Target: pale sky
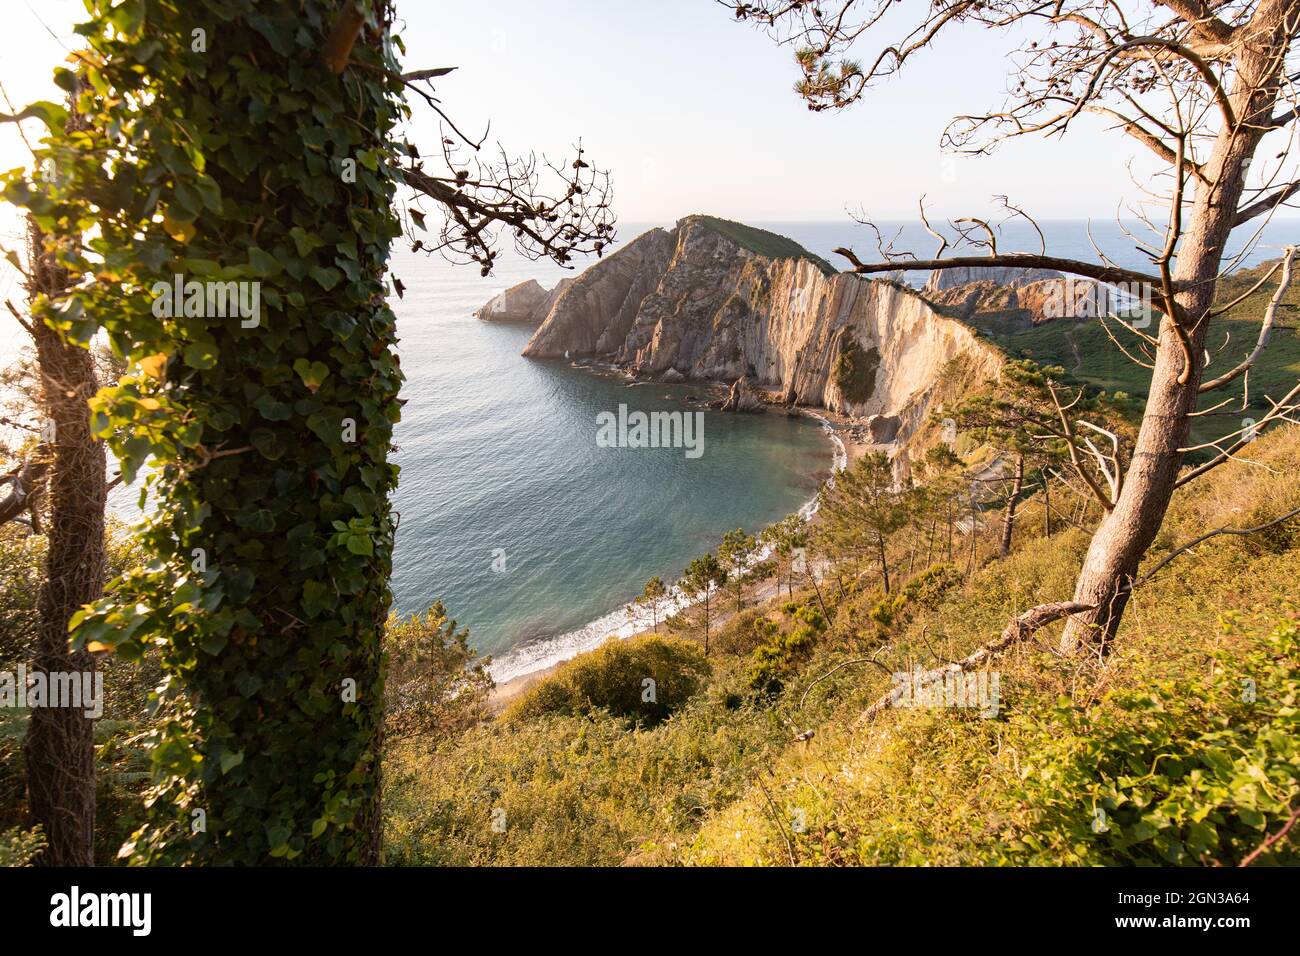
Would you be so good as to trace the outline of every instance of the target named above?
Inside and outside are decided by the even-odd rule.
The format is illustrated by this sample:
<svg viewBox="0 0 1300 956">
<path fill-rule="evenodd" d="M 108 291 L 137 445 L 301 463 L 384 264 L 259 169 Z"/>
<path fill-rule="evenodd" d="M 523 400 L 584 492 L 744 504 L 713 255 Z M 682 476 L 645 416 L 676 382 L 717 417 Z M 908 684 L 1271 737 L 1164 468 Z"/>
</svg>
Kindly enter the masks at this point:
<svg viewBox="0 0 1300 956">
<path fill-rule="evenodd" d="M 456 65 L 457 71 L 437 82 L 445 109 L 466 132 L 479 132 L 490 118 L 491 139 L 513 154 L 535 150 L 559 161 L 581 136 L 591 162 L 613 174 L 615 211 L 622 222 L 667 222 L 697 211 L 750 222 L 847 220 L 846 208 L 865 209 L 873 218 L 913 218 L 922 193 L 935 220 L 995 213 L 991 197 L 1004 193 L 1037 218 L 1113 218 L 1123 201 L 1140 198 L 1131 176 L 1148 177 L 1159 164 L 1118 132 L 1099 132 L 1103 121 L 1083 116 L 1065 139 L 1014 141 L 987 158 L 942 156 L 938 136 L 952 116 L 999 106 L 1011 37 L 963 26 L 848 111 L 812 113 L 791 90 L 797 75 L 791 53 L 711 0 L 491 0 L 396 0 L 408 50 L 406 69 Z M 85 13 L 80 0 L 0 0 L 5 18 L 0 80 L 16 105 L 61 95 L 50 79 L 51 70 L 77 42 L 71 28 Z M 0 170 L 25 165 L 27 154 L 13 124 L 0 124 Z M 437 117 L 416 98 L 413 141 L 433 149 L 438 140 Z M 0 243 L 12 248 L 22 225 L 12 209 L 0 206 Z M 12 270 L 0 270 L 0 299 L 16 293 Z M 220 36 L 211 41 L 212 55 L 220 56 Z M 41 127 L 33 121 L 26 126 L 34 138 Z"/>
<path fill-rule="evenodd" d="M 710 0 L 547 0 L 398 0 L 409 69 L 453 64 L 459 70 L 438 82 L 444 106 L 463 129 L 477 131 L 491 118 L 492 138 L 514 154 L 534 149 L 558 158 L 581 136 L 595 164 L 613 173 L 618 216 L 628 222 L 672 220 L 694 211 L 753 221 L 838 219 L 860 205 L 879 218 L 912 218 L 922 192 L 941 218 L 985 211 L 991 195 L 1005 193 L 1040 218 L 1111 217 L 1120 198 L 1137 195 L 1125 167 L 1135 149 L 1118 134 L 1092 135 L 1098 124 L 1088 120 L 1063 141 L 1008 144 L 991 158 L 942 158 L 937 143 L 950 116 L 999 104 L 1009 38 L 975 28 L 963 28 L 856 106 L 840 113 L 811 113 L 791 89 L 797 77 L 791 53 Z M 60 96 L 48 76 L 66 53 L 41 21 L 73 48 L 72 26 L 84 13 L 80 0 L 1 0 L 5 15 L 0 77 L 15 104 Z M 0 169 L 24 164 L 25 152 L 11 125 L 0 126 Z M 437 142 L 433 115 L 416 100 L 416 141 Z"/>
</svg>

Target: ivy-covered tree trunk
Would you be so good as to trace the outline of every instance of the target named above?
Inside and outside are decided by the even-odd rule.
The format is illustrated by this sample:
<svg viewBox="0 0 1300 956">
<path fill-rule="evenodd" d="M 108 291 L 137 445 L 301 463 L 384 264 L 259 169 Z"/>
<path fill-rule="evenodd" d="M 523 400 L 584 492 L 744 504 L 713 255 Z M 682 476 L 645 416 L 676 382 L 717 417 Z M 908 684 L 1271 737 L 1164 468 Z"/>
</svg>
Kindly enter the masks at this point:
<svg viewBox="0 0 1300 956">
<path fill-rule="evenodd" d="M 389 244 L 399 231 L 390 208 L 395 184 L 384 173 L 396 111 L 393 86 L 358 68 L 327 68 L 323 44 L 355 5 L 349 0 L 291 0 L 226 3 L 206 12 L 230 11 L 167 99 L 198 137 L 203 164 L 189 190 L 177 183 L 181 238 L 193 229 L 176 266 L 190 273 L 242 271 L 241 283 L 260 282 L 260 316 L 180 320 L 163 375 L 168 392 L 202 429 L 169 476 L 183 592 L 190 583 L 205 612 L 169 641 L 163 664 L 184 691 L 189 710 L 163 736 L 164 798 L 185 812 L 183 832 L 151 826 L 137 842 L 136 852 L 148 860 L 175 848 L 220 862 L 263 862 L 268 856 L 313 863 L 380 862 L 381 639 L 391 600 L 388 586 L 394 530 L 388 498 L 396 483 L 396 468 L 387 462 L 400 384 L 394 318 L 384 298 Z M 354 55 L 372 69 L 386 65 L 387 4 L 377 3 Z M 169 29 L 204 26 L 191 3 Z M 192 811 L 204 810 L 206 830 L 194 832 Z"/>
<path fill-rule="evenodd" d="M 385 302 L 387 253 L 396 235 L 393 128 L 406 109 L 387 0 L 146 0 L 125 4 L 93 0 L 91 21 L 79 29 L 92 48 L 76 67 L 89 92 L 78 101 L 89 132 L 78 139 L 61 134 L 57 106 L 39 105 L 60 177 L 47 183 L 9 177 L 5 197 L 29 208 L 74 273 L 95 278 L 48 307 L 49 318 L 72 338 L 87 342 L 101 327 L 130 363 L 129 375 L 96 402 L 95 425 L 113 444 L 128 479 L 151 459 L 154 508 L 142 540 L 155 563 L 128 576 L 106 605 L 73 620 L 78 643 L 101 642 L 127 658 L 157 646 L 164 676 L 159 692 L 162 720 L 152 744 L 156 775 L 147 822 L 122 850 L 134 862 L 374 864 L 380 854 L 381 639 L 391 600 L 388 588 L 394 531 L 389 501 L 398 470 L 388 460 L 400 381 L 393 314 Z M 102 232 L 87 250 L 80 239 L 92 223 Z M 69 90 L 80 82 L 70 68 L 55 77 Z"/>
<path fill-rule="evenodd" d="M 92 358 L 88 349 L 65 342 L 55 330 L 39 320 L 31 324 L 42 386 L 41 406 L 47 421 L 45 443 L 52 457 L 45 490 L 48 498 L 47 552 L 38 601 L 40 623 L 33 664 L 35 672 L 86 675 L 95 673 L 94 657 L 85 650 L 71 650 L 68 625 L 75 612 L 102 595 L 105 569 L 104 516 L 106 493 L 106 462 L 102 444 L 91 434 L 88 401 L 99 390 Z M 90 866 L 93 862 L 95 810 L 94 720 L 88 716 L 89 702 L 76 706 L 45 706 L 32 709 L 24 746 L 29 808 L 33 819 L 43 827 L 47 845 L 37 861 L 46 866 Z M 48 296 L 66 291 L 68 276 L 42 249 L 41 234 L 34 224 L 30 228 L 29 283 L 32 296 Z"/>
</svg>

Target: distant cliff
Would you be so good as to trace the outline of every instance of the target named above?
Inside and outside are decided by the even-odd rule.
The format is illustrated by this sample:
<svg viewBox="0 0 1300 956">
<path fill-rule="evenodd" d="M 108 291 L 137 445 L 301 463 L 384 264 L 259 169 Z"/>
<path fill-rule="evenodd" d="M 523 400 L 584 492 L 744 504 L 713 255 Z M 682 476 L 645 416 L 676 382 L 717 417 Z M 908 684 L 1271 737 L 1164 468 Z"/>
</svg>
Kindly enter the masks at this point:
<svg viewBox="0 0 1300 956">
<path fill-rule="evenodd" d="M 560 293 L 522 354 L 535 357 L 595 357 L 617 363 L 642 376 L 738 383 L 767 392 L 771 400 L 825 408 L 857 417 L 879 415 L 891 419 L 884 432 L 903 440 L 922 424 L 939 390 L 952 394 L 996 375 L 1002 355 L 963 323 L 943 316 L 916 292 L 895 283 L 836 273 L 830 265 L 785 237 L 712 217 L 689 216 L 671 230 L 653 229 L 582 273 Z M 943 381 L 957 374 L 963 381 Z"/>
</svg>

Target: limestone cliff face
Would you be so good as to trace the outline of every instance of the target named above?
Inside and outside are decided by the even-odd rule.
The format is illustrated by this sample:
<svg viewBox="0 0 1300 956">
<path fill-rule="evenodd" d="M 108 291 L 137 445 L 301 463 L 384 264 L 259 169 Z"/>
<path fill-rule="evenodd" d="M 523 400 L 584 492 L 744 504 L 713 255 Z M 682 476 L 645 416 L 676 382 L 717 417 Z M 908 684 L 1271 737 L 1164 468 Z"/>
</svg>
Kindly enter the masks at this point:
<svg viewBox="0 0 1300 956">
<path fill-rule="evenodd" d="M 774 258 L 772 248 L 788 255 L 792 242 L 771 234 L 703 217 L 687 217 L 671 231 L 653 229 L 580 275 L 558 298 L 522 354 L 535 357 L 580 356 L 604 358 L 643 375 L 733 383 L 742 378 L 786 402 L 821 407 L 854 416 L 880 415 L 899 418 L 898 438 L 903 441 L 924 422 L 941 377 L 961 375 L 973 386 L 997 375 L 1002 356 L 962 323 L 942 316 L 921 295 L 895 283 L 833 273 L 813 256 Z"/>
<path fill-rule="evenodd" d="M 654 289 L 656 279 L 667 267 L 674 248 L 673 234 L 655 228 L 638 237 L 622 249 L 584 271 L 564 290 L 522 354 L 540 357 L 563 355 L 567 350 L 574 355 L 610 355 L 620 346 L 637 316 L 642 300 Z"/>
<path fill-rule="evenodd" d="M 1003 266 L 985 267 L 962 267 L 933 271 L 922 292 L 929 296 L 954 288 L 978 282 L 985 282 L 1004 287 L 1020 287 L 1033 282 L 1061 277 L 1061 273 L 1044 269 Z"/>
<path fill-rule="evenodd" d="M 964 321 L 978 322 L 979 313 L 1002 313 L 1005 320 L 1018 320 L 1020 326 L 1026 328 L 1064 317 L 1085 320 L 1106 313 L 1109 297 L 1108 288 L 1090 280 L 1071 278 L 1046 270 L 1004 269 L 1002 279 L 978 278 L 966 283 L 939 287 L 936 279 L 943 271 L 934 271 L 922 294 L 936 305 L 951 307 L 950 313 Z M 975 272 L 994 272 L 994 269 L 979 270 L 962 268 L 945 271 L 963 276 Z M 1043 278 L 1033 278 L 1038 275 L 1047 275 Z"/>
</svg>

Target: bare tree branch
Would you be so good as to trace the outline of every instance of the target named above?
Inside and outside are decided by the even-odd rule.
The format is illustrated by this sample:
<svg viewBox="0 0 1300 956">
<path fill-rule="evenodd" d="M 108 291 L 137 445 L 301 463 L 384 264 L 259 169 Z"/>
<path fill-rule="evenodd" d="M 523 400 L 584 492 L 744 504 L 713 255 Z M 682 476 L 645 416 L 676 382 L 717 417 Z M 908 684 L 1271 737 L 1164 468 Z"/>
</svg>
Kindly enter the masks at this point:
<svg viewBox="0 0 1300 956">
<path fill-rule="evenodd" d="M 1031 638 L 1044 627 L 1062 618 L 1093 609 L 1092 605 L 1071 601 L 1064 601 L 1040 605 L 1026 611 L 1010 622 L 998 638 L 960 660 L 927 672 L 927 677 L 933 678 L 929 683 L 941 683 L 946 674 L 969 671 L 985 663 L 1012 646 Z M 856 723 L 865 722 L 891 706 L 896 698 L 896 690 L 891 690 L 862 712 Z"/>
<path fill-rule="evenodd" d="M 1255 348 L 1241 363 L 1227 373 L 1200 384 L 1199 390 L 1202 394 L 1227 384 L 1249 371 L 1256 363 L 1267 346 L 1275 323 L 1278 307 L 1284 297 L 1291 282 L 1293 261 L 1297 246 L 1286 246 L 1282 263 L 1282 275 L 1277 288 L 1266 309 Z"/>
</svg>

